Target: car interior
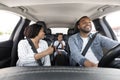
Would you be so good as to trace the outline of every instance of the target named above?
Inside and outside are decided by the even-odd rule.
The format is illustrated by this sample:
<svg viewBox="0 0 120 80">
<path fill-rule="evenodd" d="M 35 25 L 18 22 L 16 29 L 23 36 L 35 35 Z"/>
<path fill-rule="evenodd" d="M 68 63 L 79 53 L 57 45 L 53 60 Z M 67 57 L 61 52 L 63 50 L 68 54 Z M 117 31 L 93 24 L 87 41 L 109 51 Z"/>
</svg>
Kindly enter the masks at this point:
<svg viewBox="0 0 120 80">
<path fill-rule="evenodd" d="M 45 26 L 45 36 L 44 40 L 47 41 L 48 45 L 49 46 L 54 43 L 55 40 L 57 40 L 57 35 L 60 33 L 64 34 L 63 35 L 63 39 L 66 43 L 65 50 L 68 54 L 68 58 L 70 55 L 70 51 L 69 47 L 68 42 L 69 37 L 79 31 L 77 27 L 78 20 L 83 16 L 88 16 L 91 18 L 93 26 L 92 33 L 98 32 L 104 36 L 108 37 L 114 40 L 119 41 L 117 35 L 119 36 L 120 25 L 116 28 L 112 28 L 112 26 L 108 23 L 107 18 L 109 14 L 120 11 L 120 1 L 118 0 L 65 0 L 59 0 L 61 1 L 55 0 L 12 0 L 14 1 L 8 0 L 1 0 L 0 3 L 0 15 L 1 21 L 0 26 L 0 79 L 3 80 L 27 80 L 25 79 L 32 80 L 62 80 L 60 79 L 67 80 L 73 80 L 71 79 L 80 80 L 89 80 L 119 80 L 120 72 L 120 45 L 115 46 L 114 48 L 109 51 L 103 49 L 104 51 L 104 55 L 102 59 L 100 61 L 98 65 L 98 68 L 81 68 L 77 66 L 70 66 L 67 61 L 65 65 L 55 65 L 54 62 L 54 56 L 52 53 L 50 56 L 51 64 L 53 64 L 49 67 L 32 67 L 34 66 L 28 67 L 16 67 L 16 63 L 18 59 L 17 49 L 19 41 L 23 39 L 24 39 L 24 29 L 28 26 L 34 23 L 38 24 L 41 23 Z M 11 19 L 7 16 L 2 14 L 1 12 L 4 12 L 8 13 L 13 14 L 18 17 L 17 18 L 15 23 L 11 14 Z M 9 35 L 10 36 L 6 39 L 2 40 L 4 35 L 1 34 Z M 14 22 L 14 26 L 10 25 L 13 21 Z M 4 21 L 4 25 L 1 25 L 2 21 Z M 52 30 L 56 28 L 55 32 Z M 116 22 L 119 21 L 116 18 Z M 116 36 L 116 34 L 115 29 L 117 32 L 118 31 Z M 10 28 L 10 30 L 7 29 Z"/>
</svg>

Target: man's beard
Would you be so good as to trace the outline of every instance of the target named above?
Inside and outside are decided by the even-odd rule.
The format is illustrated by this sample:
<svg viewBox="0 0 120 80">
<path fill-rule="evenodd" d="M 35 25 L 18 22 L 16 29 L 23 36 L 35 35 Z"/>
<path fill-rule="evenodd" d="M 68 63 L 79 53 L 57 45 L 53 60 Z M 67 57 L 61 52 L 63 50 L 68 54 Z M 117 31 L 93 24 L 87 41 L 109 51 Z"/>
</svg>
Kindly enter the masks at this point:
<svg viewBox="0 0 120 80">
<path fill-rule="evenodd" d="M 88 33 L 92 30 L 90 29 L 91 30 L 80 29 L 81 32 Z"/>
</svg>

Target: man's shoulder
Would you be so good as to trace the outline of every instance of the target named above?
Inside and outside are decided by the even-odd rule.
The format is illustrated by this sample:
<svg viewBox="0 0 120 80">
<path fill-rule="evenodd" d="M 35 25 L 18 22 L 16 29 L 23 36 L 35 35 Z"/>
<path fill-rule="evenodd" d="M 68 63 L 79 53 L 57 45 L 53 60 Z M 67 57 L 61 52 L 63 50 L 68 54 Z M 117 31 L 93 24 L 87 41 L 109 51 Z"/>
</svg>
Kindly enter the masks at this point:
<svg viewBox="0 0 120 80">
<path fill-rule="evenodd" d="M 71 34 L 70 38 L 74 38 L 78 36 L 77 35 L 80 33 L 77 33 L 72 35 Z"/>
</svg>

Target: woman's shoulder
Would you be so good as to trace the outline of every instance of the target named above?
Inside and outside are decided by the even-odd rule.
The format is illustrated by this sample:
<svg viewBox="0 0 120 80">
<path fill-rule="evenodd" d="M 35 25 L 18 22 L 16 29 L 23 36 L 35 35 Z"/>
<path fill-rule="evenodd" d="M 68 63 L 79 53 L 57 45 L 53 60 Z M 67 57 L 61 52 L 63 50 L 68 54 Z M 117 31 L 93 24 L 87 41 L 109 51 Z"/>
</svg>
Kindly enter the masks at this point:
<svg viewBox="0 0 120 80">
<path fill-rule="evenodd" d="M 47 41 L 43 40 L 40 40 L 40 43 L 47 44 Z"/>
<path fill-rule="evenodd" d="M 27 40 L 25 39 L 23 39 L 19 41 L 18 45 L 29 45 Z"/>
<path fill-rule="evenodd" d="M 23 39 L 18 42 L 20 43 L 26 43 L 28 41 L 25 39 Z"/>
<path fill-rule="evenodd" d="M 39 43 L 39 45 L 46 46 L 44 47 L 48 46 L 48 45 L 47 41 L 43 40 L 40 40 Z"/>
</svg>

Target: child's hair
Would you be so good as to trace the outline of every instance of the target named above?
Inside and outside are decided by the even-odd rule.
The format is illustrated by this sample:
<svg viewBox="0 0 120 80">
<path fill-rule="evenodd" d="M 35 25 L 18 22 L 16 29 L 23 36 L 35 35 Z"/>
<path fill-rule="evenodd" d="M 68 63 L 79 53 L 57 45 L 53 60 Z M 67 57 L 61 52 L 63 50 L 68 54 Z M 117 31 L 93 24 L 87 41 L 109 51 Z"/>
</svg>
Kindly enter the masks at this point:
<svg viewBox="0 0 120 80">
<path fill-rule="evenodd" d="M 57 33 L 57 37 L 60 35 L 64 36 L 63 35 L 63 33 Z"/>
</svg>

